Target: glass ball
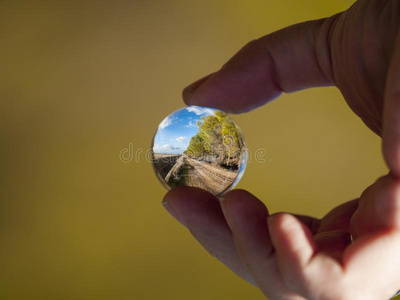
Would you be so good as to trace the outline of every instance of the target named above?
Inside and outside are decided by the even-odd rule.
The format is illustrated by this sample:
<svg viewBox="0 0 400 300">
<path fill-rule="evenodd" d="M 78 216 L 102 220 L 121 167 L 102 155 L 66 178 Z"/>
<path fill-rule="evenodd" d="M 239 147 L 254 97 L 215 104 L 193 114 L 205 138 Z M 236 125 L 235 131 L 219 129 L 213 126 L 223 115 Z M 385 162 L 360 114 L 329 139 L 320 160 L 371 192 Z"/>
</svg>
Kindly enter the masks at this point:
<svg viewBox="0 0 400 300">
<path fill-rule="evenodd" d="M 151 150 L 152 163 L 156 174 L 164 186 L 168 189 L 180 186 L 188 186 L 201 188 L 219 196 L 233 188 L 239 181 L 243 175 L 247 162 L 247 150 L 243 135 L 240 129 L 228 114 L 222 111 L 212 108 L 196 106 L 188 106 L 172 113 L 161 122 L 153 139 Z"/>
</svg>

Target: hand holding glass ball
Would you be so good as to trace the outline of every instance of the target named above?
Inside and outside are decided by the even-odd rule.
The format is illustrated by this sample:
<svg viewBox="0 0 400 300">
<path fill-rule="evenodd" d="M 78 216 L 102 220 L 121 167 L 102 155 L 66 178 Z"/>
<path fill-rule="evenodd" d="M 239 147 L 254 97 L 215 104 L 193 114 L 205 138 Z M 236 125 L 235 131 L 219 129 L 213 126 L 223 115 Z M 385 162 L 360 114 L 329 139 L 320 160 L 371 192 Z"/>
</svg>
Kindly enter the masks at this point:
<svg viewBox="0 0 400 300">
<path fill-rule="evenodd" d="M 307 88 L 333 85 L 339 88 L 349 106 L 373 132 L 382 137 L 384 158 L 391 173 L 380 178 L 363 192 L 359 198 L 342 204 L 332 210 L 321 219 L 307 216 L 284 213 L 271 215 L 264 203 L 248 192 L 241 190 L 228 191 L 219 199 L 213 196 L 225 191 L 199 183 L 193 184 L 189 172 L 202 173 L 208 164 L 218 169 L 230 171 L 230 160 L 236 158 L 215 151 L 210 160 L 196 154 L 183 154 L 182 165 L 178 172 L 171 171 L 167 183 L 189 185 L 170 189 L 162 201 L 170 214 L 187 227 L 205 249 L 243 279 L 255 285 L 271 300 L 328 299 L 388 299 L 400 288 L 400 273 L 400 116 L 400 9 L 399 0 L 358 0 L 346 11 L 328 18 L 297 24 L 250 42 L 216 72 L 190 85 L 183 94 L 186 105 L 212 106 L 233 113 L 247 112 L 279 96 L 284 92 L 290 93 Z M 227 175 L 224 182 L 236 182 Z M 192 164 L 201 167 L 192 171 Z M 164 181 L 170 170 L 161 176 Z M 207 136 L 205 130 L 198 139 Z M 286 188 L 292 188 L 289 181 Z M 315 183 L 310 182 L 310 190 Z"/>
</svg>

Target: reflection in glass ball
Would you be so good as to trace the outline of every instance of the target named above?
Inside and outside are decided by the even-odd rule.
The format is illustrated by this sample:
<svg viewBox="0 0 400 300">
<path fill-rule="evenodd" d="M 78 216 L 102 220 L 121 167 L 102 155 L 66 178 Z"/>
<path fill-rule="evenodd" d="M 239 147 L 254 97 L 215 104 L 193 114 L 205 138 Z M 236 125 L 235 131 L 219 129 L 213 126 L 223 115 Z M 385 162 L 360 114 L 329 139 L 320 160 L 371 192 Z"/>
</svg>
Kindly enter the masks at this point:
<svg viewBox="0 0 400 300">
<path fill-rule="evenodd" d="M 179 186 L 189 186 L 202 188 L 218 196 L 231 189 L 238 183 L 244 172 L 247 162 L 247 150 L 244 139 L 240 129 L 226 113 L 212 108 L 195 106 L 188 106 L 172 113 L 161 122 L 153 139 L 152 152 L 152 160 L 154 169 L 158 177 L 167 188 L 171 188 Z"/>
</svg>

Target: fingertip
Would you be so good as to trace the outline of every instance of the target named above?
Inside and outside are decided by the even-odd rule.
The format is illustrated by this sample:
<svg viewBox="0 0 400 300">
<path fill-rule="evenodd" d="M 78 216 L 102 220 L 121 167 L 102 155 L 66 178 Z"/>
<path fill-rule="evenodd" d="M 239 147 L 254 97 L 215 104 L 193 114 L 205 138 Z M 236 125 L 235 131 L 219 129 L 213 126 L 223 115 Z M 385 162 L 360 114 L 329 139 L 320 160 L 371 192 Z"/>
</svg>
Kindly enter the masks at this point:
<svg viewBox="0 0 400 300">
<path fill-rule="evenodd" d="M 163 202 L 166 202 L 178 204 L 183 202 L 192 201 L 200 198 L 204 198 L 206 200 L 212 199 L 216 199 L 216 197 L 214 196 L 209 192 L 205 190 L 199 188 L 186 186 L 180 186 L 175 188 L 171 189 L 164 195 Z"/>
<path fill-rule="evenodd" d="M 207 75 L 199 79 L 187 86 L 187 87 L 183 89 L 182 93 L 182 97 L 186 105 L 190 105 L 195 104 L 201 105 L 201 103 L 192 103 L 193 101 L 193 95 L 199 87 L 211 77 L 215 72 L 212 73 Z"/>
<path fill-rule="evenodd" d="M 234 227 L 234 223 L 240 222 L 244 219 L 248 219 L 253 217 L 257 217 L 261 215 L 267 217 L 269 213 L 267 208 L 263 202 L 253 195 L 247 191 L 239 189 L 235 189 L 227 193 L 222 197 L 220 199 L 221 206 L 225 216 L 229 223 Z"/>
<path fill-rule="evenodd" d="M 284 242 L 282 234 L 283 233 L 284 235 L 285 231 L 285 223 L 289 217 L 289 223 L 291 219 L 289 215 L 284 213 L 277 213 L 268 217 L 267 220 L 268 228 L 272 243 L 273 244 L 275 249 L 279 251 L 282 247 L 283 242 Z"/>
<path fill-rule="evenodd" d="M 317 249 L 316 245 L 313 240 L 310 230 L 295 217 L 292 215 L 284 213 L 279 213 L 268 218 L 268 226 L 272 242 L 278 254 L 278 258 L 285 266 L 288 262 L 287 268 L 290 264 L 301 266 L 305 266 L 309 261 Z"/>
<path fill-rule="evenodd" d="M 295 236 L 300 229 L 299 221 L 293 216 L 289 214 L 285 213 L 278 213 L 272 215 L 267 219 L 270 232 L 274 245 L 276 244 L 278 248 L 282 246 L 283 243 L 287 244 L 290 240 L 291 236 Z"/>
<path fill-rule="evenodd" d="M 270 224 L 273 229 L 283 229 L 285 232 L 291 226 L 296 225 L 297 221 L 295 217 L 289 214 L 285 213 L 278 213 L 271 215 L 268 219 L 268 224 Z"/>
<path fill-rule="evenodd" d="M 269 241 L 267 224 L 268 210 L 263 202 L 250 193 L 244 190 L 234 190 L 224 195 L 223 199 L 220 199 L 222 211 L 229 226 L 234 235 L 238 251 L 247 257 L 247 261 L 253 261 L 255 257 L 249 259 L 249 253 L 253 253 L 253 255 L 259 255 L 258 250 L 272 249 L 271 245 Z"/>
<path fill-rule="evenodd" d="M 275 214 L 270 215 L 267 220 L 268 226 L 270 231 L 274 231 L 277 223 L 281 221 L 282 216 L 280 216 L 284 213 L 273 213 Z"/>
<path fill-rule="evenodd" d="M 183 187 L 177 187 L 168 191 L 162 200 L 162 204 L 169 213 L 176 219 L 185 226 L 189 226 L 201 223 L 208 218 L 220 217 L 223 215 L 217 198 L 209 192 L 199 188 L 182 186 Z"/>
</svg>

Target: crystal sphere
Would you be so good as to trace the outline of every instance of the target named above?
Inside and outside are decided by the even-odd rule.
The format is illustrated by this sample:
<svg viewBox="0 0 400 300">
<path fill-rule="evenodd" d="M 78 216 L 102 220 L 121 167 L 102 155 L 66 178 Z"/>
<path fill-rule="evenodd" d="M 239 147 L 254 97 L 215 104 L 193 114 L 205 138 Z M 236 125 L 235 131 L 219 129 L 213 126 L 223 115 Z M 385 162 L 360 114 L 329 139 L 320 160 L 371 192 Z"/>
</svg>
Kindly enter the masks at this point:
<svg viewBox="0 0 400 300">
<path fill-rule="evenodd" d="M 185 186 L 198 187 L 208 191 L 215 195 L 220 196 L 234 187 L 239 181 L 244 173 L 247 162 L 247 150 L 242 132 L 229 115 L 222 111 L 212 108 L 196 106 L 188 106 L 172 113 L 161 122 L 153 139 L 151 150 L 152 163 L 157 176 L 167 189 L 179 186 Z"/>
</svg>

